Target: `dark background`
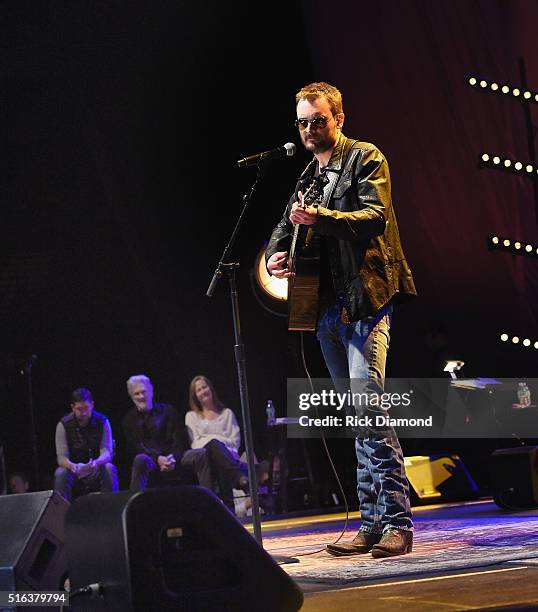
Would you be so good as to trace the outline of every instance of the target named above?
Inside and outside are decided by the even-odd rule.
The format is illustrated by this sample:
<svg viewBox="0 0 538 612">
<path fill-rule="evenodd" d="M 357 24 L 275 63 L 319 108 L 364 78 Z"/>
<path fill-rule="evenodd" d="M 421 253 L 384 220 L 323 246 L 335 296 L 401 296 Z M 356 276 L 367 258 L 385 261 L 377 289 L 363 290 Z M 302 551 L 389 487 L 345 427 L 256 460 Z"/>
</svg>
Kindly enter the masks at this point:
<svg viewBox="0 0 538 612">
<path fill-rule="evenodd" d="M 93 390 L 97 408 L 110 417 L 118 444 L 118 462 L 123 463 L 119 422 L 129 405 L 124 382 L 130 375 L 145 372 L 154 381 L 157 398 L 187 409 L 187 384 L 200 372 L 212 378 L 224 401 L 240 416 L 227 283 L 222 282 L 211 301 L 204 293 L 256 170 L 238 170 L 234 161 L 245 155 L 299 139 L 293 127 L 295 91 L 311 80 L 328 80 L 343 91 L 347 135 L 374 142 L 386 154 L 391 167 L 394 200 L 404 247 L 421 297 L 395 314 L 387 374 L 393 376 L 436 376 L 445 357 L 464 358 L 469 376 L 535 376 L 537 350 L 498 342 L 502 332 L 538 340 L 537 311 L 538 263 L 534 260 L 486 250 L 486 237 L 493 232 L 538 244 L 532 181 L 478 166 L 483 151 L 529 160 L 523 104 L 512 97 L 477 91 L 465 82 L 471 72 L 500 83 L 519 84 L 518 56 L 525 57 L 529 86 L 538 91 L 538 57 L 535 44 L 538 7 L 532 0 L 455 0 L 370 3 L 347 1 L 264 2 L 92 1 L 4 2 L 1 86 L 5 141 L 3 149 L 2 236 L 0 243 L 0 436 L 5 442 L 9 470 L 32 470 L 26 378 L 19 370 L 32 353 L 38 356 L 33 372 L 42 486 L 55 467 L 53 436 L 57 420 L 68 411 L 69 392 L 82 385 Z M 235 252 L 241 263 L 239 285 L 256 448 L 261 456 L 266 452 L 265 402 L 272 397 L 281 416 L 284 412 L 285 380 L 296 358 L 297 339 L 287 333 L 285 320 L 269 315 L 255 300 L 248 275 L 256 256 L 277 220 L 308 155 L 300 149 L 296 157 L 271 164 L 248 216 Z M 345 478 L 353 485 L 353 448 L 342 442 L 332 445 Z M 314 374 L 325 375 L 316 342 L 307 338 L 308 359 Z M 481 441 L 466 451 L 471 463 L 486 461 L 490 448 Z M 427 441 L 405 445 L 404 452 L 426 454 L 436 449 Z M 319 444 L 309 448 L 322 481 L 326 471 Z"/>
</svg>

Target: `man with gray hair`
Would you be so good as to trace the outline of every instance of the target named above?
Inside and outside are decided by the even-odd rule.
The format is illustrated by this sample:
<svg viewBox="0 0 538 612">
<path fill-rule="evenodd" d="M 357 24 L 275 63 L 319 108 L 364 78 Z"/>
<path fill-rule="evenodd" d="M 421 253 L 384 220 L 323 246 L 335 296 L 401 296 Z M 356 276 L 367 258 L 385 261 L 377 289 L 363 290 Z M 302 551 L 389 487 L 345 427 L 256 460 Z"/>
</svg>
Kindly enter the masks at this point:
<svg viewBox="0 0 538 612">
<path fill-rule="evenodd" d="M 112 432 L 109 420 L 102 414 L 94 410 L 94 402 L 91 392 L 83 387 L 71 392 L 71 412 L 60 420 L 57 425 L 55 438 L 58 467 L 55 473 L 54 489 L 70 502 L 73 483 L 79 483 L 88 492 L 98 490 L 102 492 L 118 491 L 118 480 L 116 467 L 112 464 L 113 452 Z"/>
<path fill-rule="evenodd" d="M 154 390 L 151 380 L 145 375 L 141 374 L 130 377 L 127 381 L 127 390 L 134 406 L 124 417 L 122 422 L 123 430 L 129 450 L 133 457 L 130 484 L 130 490 L 135 491 L 144 490 L 147 486 L 150 473 L 154 472 L 160 475 L 161 479 L 167 479 L 175 473 L 179 465 L 191 465 L 201 485 L 206 486 L 213 480 L 207 458 L 204 453 L 193 454 L 189 452 L 190 442 L 185 427 L 181 424 L 176 410 L 172 405 L 157 403 L 153 400 Z"/>
</svg>

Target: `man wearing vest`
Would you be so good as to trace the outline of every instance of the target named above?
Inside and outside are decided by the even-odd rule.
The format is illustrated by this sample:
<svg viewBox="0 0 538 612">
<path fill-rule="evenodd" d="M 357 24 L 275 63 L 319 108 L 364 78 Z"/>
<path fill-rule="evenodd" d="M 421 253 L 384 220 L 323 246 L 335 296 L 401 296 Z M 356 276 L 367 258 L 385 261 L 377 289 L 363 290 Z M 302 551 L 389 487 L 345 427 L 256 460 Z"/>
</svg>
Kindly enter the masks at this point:
<svg viewBox="0 0 538 612">
<path fill-rule="evenodd" d="M 62 418 L 57 425 L 55 438 L 58 467 L 55 473 L 55 490 L 70 501 L 73 484 L 78 481 L 89 491 L 113 492 L 118 490 L 118 480 L 116 467 L 111 463 L 113 456 L 113 443 L 110 423 L 104 415 L 94 410 L 94 404 L 91 392 L 84 388 L 74 390 L 71 396 L 71 408 L 72 412 Z"/>
</svg>

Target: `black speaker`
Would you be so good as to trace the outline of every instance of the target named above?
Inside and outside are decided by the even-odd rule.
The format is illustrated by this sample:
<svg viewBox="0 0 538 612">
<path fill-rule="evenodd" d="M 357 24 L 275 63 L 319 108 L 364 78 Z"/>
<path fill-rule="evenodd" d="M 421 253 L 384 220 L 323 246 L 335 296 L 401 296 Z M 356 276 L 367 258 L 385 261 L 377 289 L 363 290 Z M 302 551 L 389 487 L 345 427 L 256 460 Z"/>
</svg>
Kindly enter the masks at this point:
<svg viewBox="0 0 538 612">
<path fill-rule="evenodd" d="M 510 509 L 528 509 L 538 507 L 538 446 L 521 446 L 520 447 L 496 450 L 492 455 L 491 460 L 493 495 L 495 503 L 501 508 Z"/>
<path fill-rule="evenodd" d="M 91 599 L 88 595 L 71 601 L 75 610 L 92 610 L 154 612 L 177 610 L 188 612 L 227 611 L 293 612 L 300 609 L 303 599 L 302 592 L 218 499 L 206 489 L 193 486 L 148 489 L 138 493 L 91 494 L 77 500 L 70 509 L 66 518 L 66 544 L 71 592 L 92 583 L 100 583 L 101 598 Z"/>
<path fill-rule="evenodd" d="M 43 590 L 58 590 L 62 588 L 66 572 L 66 565 L 64 545 L 64 518 L 69 505 L 64 498 L 52 491 L 0 496 L 0 591 Z"/>
</svg>

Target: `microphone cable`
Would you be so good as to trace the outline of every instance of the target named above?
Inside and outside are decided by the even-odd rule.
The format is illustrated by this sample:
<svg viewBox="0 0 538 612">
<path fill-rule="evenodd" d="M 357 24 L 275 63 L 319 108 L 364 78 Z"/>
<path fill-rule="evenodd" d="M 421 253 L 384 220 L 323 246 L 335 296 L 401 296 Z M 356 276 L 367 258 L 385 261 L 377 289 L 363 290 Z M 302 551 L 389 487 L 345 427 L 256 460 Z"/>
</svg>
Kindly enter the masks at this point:
<svg viewBox="0 0 538 612">
<path fill-rule="evenodd" d="M 322 426 L 319 429 L 324 450 L 333 474 L 336 480 L 338 488 L 343 499 L 345 511 L 345 519 L 343 528 L 335 541 L 330 544 L 337 544 L 342 538 L 347 530 L 349 521 L 349 505 L 342 483 L 335 466 L 334 462 L 327 444 L 327 442 Z M 311 376 L 307 366 L 304 348 L 304 336 L 303 331 L 300 331 L 301 361 L 313 395 L 314 389 Z M 293 554 L 294 557 L 299 557 L 312 555 L 326 550 L 326 546 L 325 548 L 306 553 Z M 319 418 L 318 406 L 314 406 L 317 418 Z"/>
<path fill-rule="evenodd" d="M 76 598 L 82 596 L 86 595 L 90 595 L 92 600 L 93 599 L 103 598 L 103 589 L 101 583 L 91 583 L 72 592 L 73 593 L 69 592 L 69 602 L 68 607 L 72 606 L 71 605 L 71 601 Z M 60 612 L 64 611 L 66 604 L 62 603 L 60 607 Z"/>
</svg>

